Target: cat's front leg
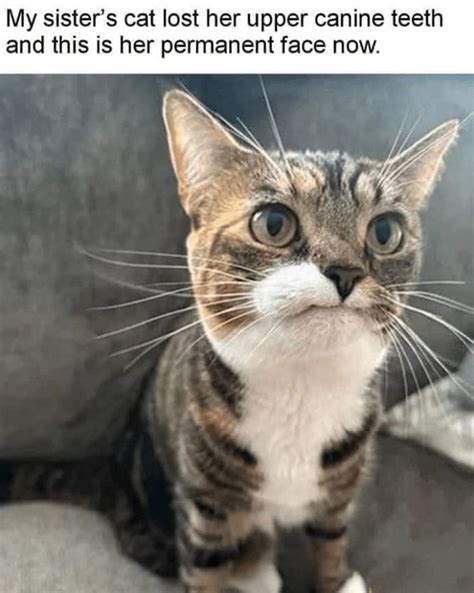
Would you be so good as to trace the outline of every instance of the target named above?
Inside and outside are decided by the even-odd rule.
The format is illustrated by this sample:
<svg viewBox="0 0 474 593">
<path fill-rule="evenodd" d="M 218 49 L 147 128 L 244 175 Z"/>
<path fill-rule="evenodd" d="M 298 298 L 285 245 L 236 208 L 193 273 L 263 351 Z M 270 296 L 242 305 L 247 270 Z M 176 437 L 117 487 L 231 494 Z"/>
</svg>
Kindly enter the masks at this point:
<svg viewBox="0 0 474 593">
<path fill-rule="evenodd" d="M 227 591 L 237 591 L 241 593 L 280 593 L 281 581 L 273 562 L 273 543 L 268 535 L 257 529 L 253 523 L 252 513 L 244 511 L 228 511 L 200 501 L 180 499 L 178 505 L 178 522 L 177 539 L 180 562 L 180 574 L 186 593 L 227 593 Z"/>
<path fill-rule="evenodd" d="M 314 593 L 367 593 L 367 588 L 361 576 L 357 573 L 352 572 L 349 568 L 347 562 L 347 552 L 348 538 L 345 526 L 315 523 L 307 526 L 307 532 L 309 539 L 313 565 L 314 585 Z"/>
<path fill-rule="evenodd" d="M 348 527 L 352 518 L 356 500 L 365 479 L 367 464 L 371 457 L 373 440 L 372 436 L 377 422 L 377 411 L 373 411 L 367 417 L 359 431 L 348 434 L 346 439 L 326 450 L 322 458 L 322 472 L 319 479 L 320 492 L 323 493 L 323 501 L 315 504 L 312 517 L 305 525 L 310 544 L 312 558 L 314 591 L 318 593 L 368 593 L 368 588 L 361 577 L 350 569 L 347 562 L 348 534 Z"/>
<path fill-rule="evenodd" d="M 309 539 L 312 560 L 314 589 L 315 593 L 367 593 L 367 588 L 362 578 L 350 569 L 347 562 L 348 534 L 348 526 L 351 521 L 354 498 L 358 489 L 363 463 L 362 458 L 356 458 L 337 470 L 326 473 L 325 485 L 328 492 L 327 500 L 323 508 L 316 513 L 313 519 L 306 524 L 306 532 Z"/>
<path fill-rule="evenodd" d="M 334 525 L 317 521 L 306 526 L 306 531 L 309 539 L 313 571 L 313 580 L 315 593 L 339 593 L 340 589 L 348 580 L 351 574 L 346 561 L 347 542 L 346 526 Z"/>
</svg>

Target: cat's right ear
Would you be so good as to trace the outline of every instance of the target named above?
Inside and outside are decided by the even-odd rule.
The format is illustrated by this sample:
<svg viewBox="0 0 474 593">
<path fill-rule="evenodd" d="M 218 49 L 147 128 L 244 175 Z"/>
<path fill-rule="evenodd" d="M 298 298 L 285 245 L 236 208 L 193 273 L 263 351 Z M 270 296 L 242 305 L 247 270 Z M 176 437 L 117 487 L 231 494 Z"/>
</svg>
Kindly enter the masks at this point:
<svg viewBox="0 0 474 593">
<path fill-rule="evenodd" d="M 166 128 L 171 160 L 178 181 L 179 191 L 185 210 L 189 213 L 192 208 L 191 199 L 204 189 L 207 183 L 211 184 L 217 175 L 223 171 L 229 170 L 238 159 L 240 153 L 249 153 L 250 151 L 240 145 L 226 129 L 197 101 L 186 93 L 178 90 L 172 90 L 165 95 L 163 105 L 163 115 Z"/>
<path fill-rule="evenodd" d="M 384 178 L 384 184 L 388 187 L 392 186 L 402 188 L 402 193 L 407 201 L 418 208 L 423 206 L 438 180 L 443 169 L 445 156 L 457 137 L 459 132 L 460 124 L 458 120 L 449 120 L 433 130 L 399 155 L 388 161 L 387 174 Z"/>
</svg>

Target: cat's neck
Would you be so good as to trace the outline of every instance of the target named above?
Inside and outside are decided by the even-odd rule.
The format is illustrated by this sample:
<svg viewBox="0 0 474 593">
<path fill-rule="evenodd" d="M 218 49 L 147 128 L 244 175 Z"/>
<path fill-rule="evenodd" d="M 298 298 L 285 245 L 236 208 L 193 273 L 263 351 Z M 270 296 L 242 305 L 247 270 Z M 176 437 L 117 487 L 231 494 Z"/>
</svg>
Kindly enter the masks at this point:
<svg viewBox="0 0 474 593">
<path fill-rule="evenodd" d="M 333 350 L 299 349 L 282 349 L 279 342 L 256 343 L 244 334 L 224 343 L 211 337 L 210 342 L 215 352 L 228 367 L 235 373 L 250 392 L 265 392 L 294 393 L 296 389 L 323 399 L 327 393 L 343 395 L 349 393 L 354 397 L 363 394 L 368 384 L 384 360 L 386 349 L 376 334 L 365 333 L 350 343 Z"/>
<path fill-rule="evenodd" d="M 307 506 L 321 495 L 317 483 L 320 469 L 319 462 L 325 450 L 333 444 L 340 442 L 349 434 L 360 431 L 369 414 L 374 413 L 376 392 L 369 388 L 384 355 L 384 350 L 379 340 L 366 334 L 345 347 L 325 353 L 303 351 L 273 350 L 270 346 L 258 356 L 249 355 L 249 345 L 242 341 L 238 348 L 236 339 L 231 350 L 215 342 L 214 348 L 239 377 L 244 389 L 241 405 L 241 420 L 236 431 L 237 440 L 253 452 L 259 461 L 265 480 L 265 487 L 259 496 L 273 508 L 286 508 L 279 520 L 286 525 L 298 524 L 304 519 Z"/>
</svg>

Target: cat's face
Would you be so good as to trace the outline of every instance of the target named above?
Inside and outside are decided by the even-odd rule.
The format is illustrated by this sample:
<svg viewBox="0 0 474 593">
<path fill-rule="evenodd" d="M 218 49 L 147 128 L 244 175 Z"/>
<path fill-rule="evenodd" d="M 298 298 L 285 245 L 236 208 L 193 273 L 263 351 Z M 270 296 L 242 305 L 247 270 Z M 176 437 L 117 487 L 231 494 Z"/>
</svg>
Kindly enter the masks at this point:
<svg viewBox="0 0 474 593">
<path fill-rule="evenodd" d="M 213 342 L 240 343 L 245 336 L 245 347 L 260 350 L 317 354 L 344 347 L 361 339 L 384 341 L 385 333 L 401 310 L 397 287 L 416 278 L 421 258 L 421 234 L 419 212 L 437 177 L 445 152 L 457 133 L 457 122 L 447 122 L 393 161 L 382 162 L 352 158 L 346 155 L 314 152 L 278 154 L 249 149 L 240 145 L 192 99 L 176 90 L 166 96 L 164 110 L 172 156 L 183 204 L 192 221 L 192 229 L 187 242 L 189 263 L 202 322 Z"/>
</svg>

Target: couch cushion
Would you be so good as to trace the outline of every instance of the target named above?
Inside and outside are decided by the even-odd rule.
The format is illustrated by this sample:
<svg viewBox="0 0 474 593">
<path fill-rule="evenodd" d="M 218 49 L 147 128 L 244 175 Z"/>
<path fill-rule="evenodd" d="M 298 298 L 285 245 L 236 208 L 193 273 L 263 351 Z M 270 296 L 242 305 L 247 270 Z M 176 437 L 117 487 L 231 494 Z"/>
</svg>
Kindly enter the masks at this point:
<svg viewBox="0 0 474 593">
<path fill-rule="evenodd" d="M 472 474 L 463 473 L 428 451 L 392 438 L 381 438 L 375 474 L 360 506 L 360 513 L 354 531 L 352 550 L 353 563 L 366 577 L 374 592 L 393 593 L 470 593 L 474 590 L 473 541 L 474 524 L 473 481 Z M 111 529 L 102 518 L 93 513 L 64 506 L 48 504 L 8 505 L 0 510 L 0 591 L 12 593 L 180 593 L 180 589 L 168 582 L 157 579 L 120 554 Z M 307 593 L 308 567 L 305 557 L 306 550 L 300 535 L 289 536 L 280 556 L 287 583 L 285 593 Z"/>
<path fill-rule="evenodd" d="M 95 335 L 150 316 L 150 307 L 125 309 L 119 315 L 88 312 L 88 308 L 140 297 L 143 293 L 105 281 L 98 274 L 114 275 L 115 267 L 94 265 L 78 251 L 77 246 L 182 251 L 186 224 L 175 194 L 175 184 L 168 157 L 160 110 L 160 97 L 166 80 L 152 76 L 1 76 L 0 81 L 0 251 L 2 255 L 0 277 L 0 456 L 27 455 L 76 456 L 107 446 L 120 428 L 145 370 L 139 366 L 124 374 L 125 358 L 109 359 L 109 353 L 147 339 L 164 329 L 155 325 L 146 332 L 125 333 L 114 340 L 95 340 Z M 160 280 L 159 274 L 122 269 L 120 277 L 134 283 Z"/>
<path fill-rule="evenodd" d="M 13 506 L 0 510 L 0 528 L 2 535 L 0 546 L 0 591 L 12 593 L 106 593 L 177 593 L 178 589 L 173 583 L 161 582 L 138 565 L 121 555 L 111 528 L 103 518 L 93 513 L 62 505 L 33 503 Z"/>
</svg>

